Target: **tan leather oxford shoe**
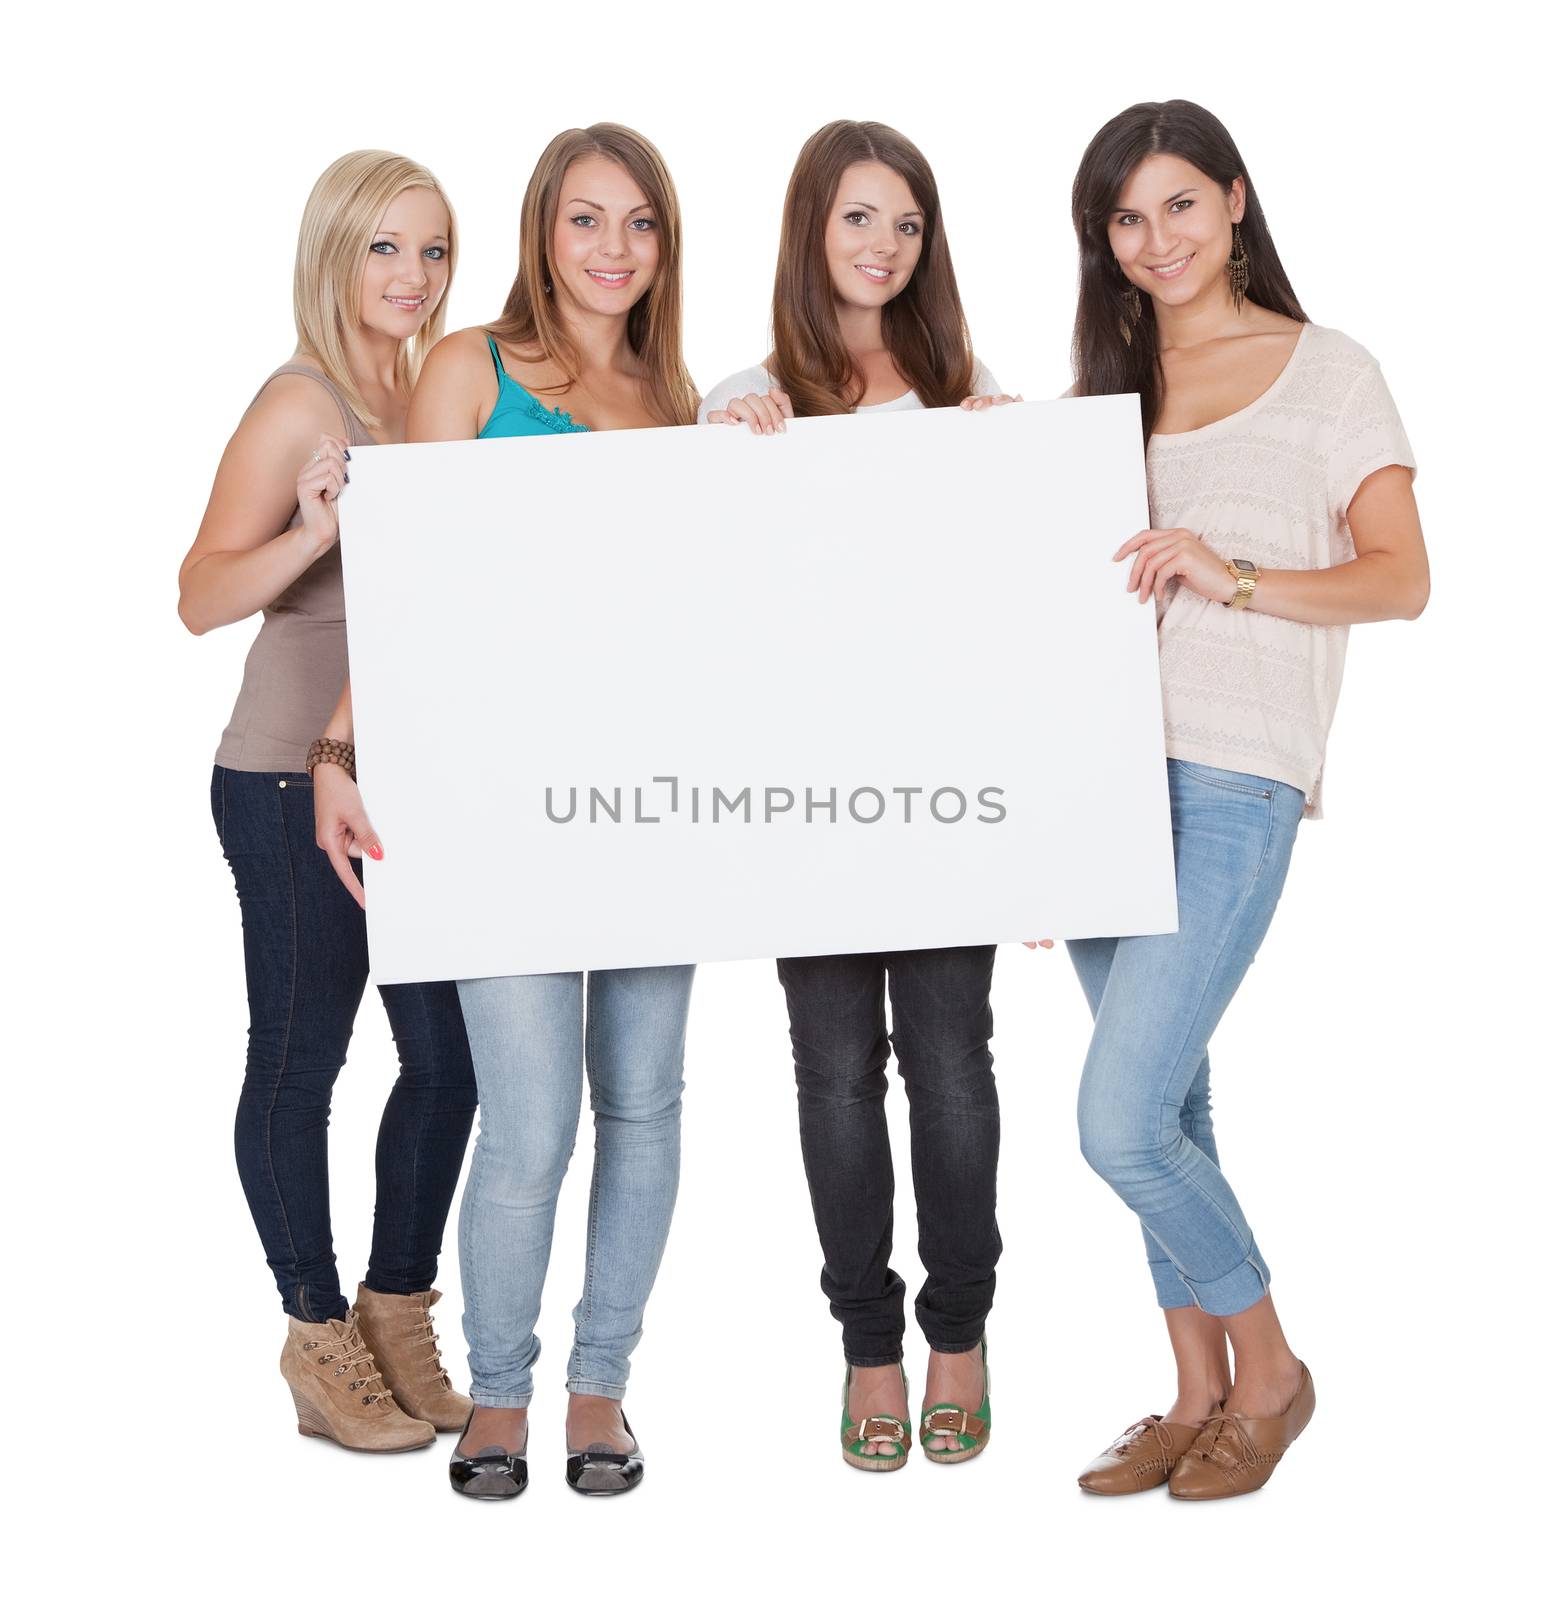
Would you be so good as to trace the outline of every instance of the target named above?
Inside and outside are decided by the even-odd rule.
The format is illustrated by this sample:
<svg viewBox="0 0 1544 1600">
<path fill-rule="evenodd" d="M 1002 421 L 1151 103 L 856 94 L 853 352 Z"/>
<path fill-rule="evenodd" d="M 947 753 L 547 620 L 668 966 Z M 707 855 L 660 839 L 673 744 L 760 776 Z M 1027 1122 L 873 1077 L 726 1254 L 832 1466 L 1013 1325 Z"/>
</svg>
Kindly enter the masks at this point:
<svg viewBox="0 0 1544 1600">
<path fill-rule="evenodd" d="M 1169 1495 L 1184 1500 L 1211 1500 L 1237 1496 L 1258 1490 L 1269 1480 L 1282 1456 L 1307 1425 L 1316 1406 L 1312 1377 L 1304 1364 L 1299 1388 L 1283 1414 L 1259 1419 L 1229 1412 L 1210 1419 L 1169 1477 Z"/>
<path fill-rule="evenodd" d="M 1140 1492 L 1160 1486 L 1167 1481 L 1179 1460 L 1202 1432 L 1202 1428 L 1162 1421 L 1157 1414 L 1151 1414 L 1135 1423 L 1087 1467 L 1078 1480 L 1079 1486 L 1087 1492 L 1100 1495 L 1122 1495 Z"/>
</svg>

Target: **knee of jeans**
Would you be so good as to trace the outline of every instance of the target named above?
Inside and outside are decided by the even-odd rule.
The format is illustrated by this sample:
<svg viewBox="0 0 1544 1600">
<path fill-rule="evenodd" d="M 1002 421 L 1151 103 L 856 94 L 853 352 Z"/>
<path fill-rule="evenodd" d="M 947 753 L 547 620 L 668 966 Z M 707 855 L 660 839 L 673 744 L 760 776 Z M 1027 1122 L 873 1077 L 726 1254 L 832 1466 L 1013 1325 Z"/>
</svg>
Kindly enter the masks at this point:
<svg viewBox="0 0 1544 1600">
<path fill-rule="evenodd" d="M 649 1081 L 614 1083 L 592 1089 L 592 1107 L 597 1118 L 630 1124 L 651 1125 L 679 1121 L 684 1081 L 679 1071 Z"/>
<path fill-rule="evenodd" d="M 1079 1138 L 1081 1154 L 1092 1169 L 1118 1190 L 1135 1182 L 1165 1163 L 1165 1148 L 1179 1129 L 1169 1129 L 1170 1117 L 1152 1114 L 1151 1108 L 1079 1105 Z"/>
<path fill-rule="evenodd" d="M 887 1041 L 881 1038 L 862 1049 L 813 1049 L 795 1043 L 794 1058 L 796 1084 L 802 1097 L 837 1106 L 850 1105 L 883 1098 L 886 1092 L 886 1070 L 889 1054 Z"/>
<path fill-rule="evenodd" d="M 561 1185 L 575 1147 L 574 1129 L 543 1126 L 537 1118 L 525 1119 L 507 1126 L 488 1118 L 485 1110 L 474 1147 L 480 1188 L 512 1203 L 545 1196 Z"/>
</svg>

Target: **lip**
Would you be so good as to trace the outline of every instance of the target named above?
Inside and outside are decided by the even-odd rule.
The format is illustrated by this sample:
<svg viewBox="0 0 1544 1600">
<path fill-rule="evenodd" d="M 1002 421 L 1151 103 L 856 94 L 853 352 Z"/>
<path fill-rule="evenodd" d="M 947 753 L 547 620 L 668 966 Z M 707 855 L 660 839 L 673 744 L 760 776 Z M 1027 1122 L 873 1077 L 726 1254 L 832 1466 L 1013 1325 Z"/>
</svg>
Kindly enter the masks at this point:
<svg viewBox="0 0 1544 1600">
<path fill-rule="evenodd" d="M 386 301 L 400 309 L 408 311 L 415 311 L 421 309 L 426 302 L 426 295 L 410 296 L 394 296 L 388 295 L 383 297 Z"/>
<path fill-rule="evenodd" d="M 585 269 L 587 276 L 601 287 L 607 289 L 618 289 L 625 288 L 635 275 L 637 269 L 627 269 L 611 273 L 604 272 L 600 269 Z"/>
<path fill-rule="evenodd" d="M 884 268 L 873 264 L 855 263 L 855 269 L 872 282 L 879 283 L 887 283 L 893 274 L 893 269 Z"/>
<path fill-rule="evenodd" d="M 1183 276 L 1194 257 L 1195 251 L 1174 262 L 1160 266 L 1150 266 L 1145 269 L 1161 282 L 1172 282 Z"/>
</svg>

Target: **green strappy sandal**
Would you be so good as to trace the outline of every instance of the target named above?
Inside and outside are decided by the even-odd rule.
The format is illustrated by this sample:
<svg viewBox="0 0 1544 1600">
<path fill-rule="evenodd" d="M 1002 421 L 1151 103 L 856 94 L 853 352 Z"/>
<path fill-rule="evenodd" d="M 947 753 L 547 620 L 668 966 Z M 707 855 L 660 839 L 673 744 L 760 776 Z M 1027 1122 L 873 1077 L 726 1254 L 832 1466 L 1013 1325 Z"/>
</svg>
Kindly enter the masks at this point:
<svg viewBox="0 0 1544 1600">
<path fill-rule="evenodd" d="M 848 1399 L 852 1369 L 850 1365 L 846 1369 L 842 1401 L 841 1438 L 844 1459 L 851 1467 L 870 1472 L 887 1472 L 899 1470 L 907 1461 L 912 1442 L 912 1427 L 909 1420 L 884 1414 L 865 1417 L 854 1423 L 849 1413 Z M 869 1455 L 862 1453 L 865 1442 L 891 1443 L 898 1447 L 894 1455 Z M 909 1395 L 909 1384 L 902 1368 L 903 1390 Z"/>
<path fill-rule="evenodd" d="M 978 1456 L 989 1441 L 991 1424 L 989 1368 L 987 1362 L 986 1340 L 982 1339 L 983 1379 L 983 1397 L 980 1409 L 969 1413 L 962 1406 L 942 1404 L 927 1408 L 920 1420 L 920 1437 L 925 1457 L 940 1464 L 954 1464 Z M 937 1449 L 929 1447 L 929 1441 L 934 1435 L 953 1434 L 961 1439 L 962 1447 L 958 1449 Z"/>
</svg>

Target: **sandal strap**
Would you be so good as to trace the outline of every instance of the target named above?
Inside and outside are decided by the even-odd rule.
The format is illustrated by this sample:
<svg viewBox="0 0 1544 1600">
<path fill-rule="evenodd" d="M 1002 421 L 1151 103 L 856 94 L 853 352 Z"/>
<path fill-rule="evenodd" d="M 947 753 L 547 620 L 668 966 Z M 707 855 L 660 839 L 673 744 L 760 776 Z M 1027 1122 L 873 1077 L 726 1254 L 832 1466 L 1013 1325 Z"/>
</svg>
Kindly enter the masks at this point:
<svg viewBox="0 0 1544 1600">
<path fill-rule="evenodd" d="M 876 1415 L 863 1418 L 845 1429 L 842 1436 L 844 1445 L 873 1441 L 901 1444 L 906 1442 L 907 1425 L 899 1419 L 888 1415 Z"/>
<path fill-rule="evenodd" d="M 982 1437 L 988 1430 L 987 1421 L 966 1411 L 961 1406 L 939 1405 L 929 1409 L 921 1418 L 921 1426 L 924 1434 L 939 1433 L 950 1433 L 961 1434 L 972 1439 Z"/>
</svg>

